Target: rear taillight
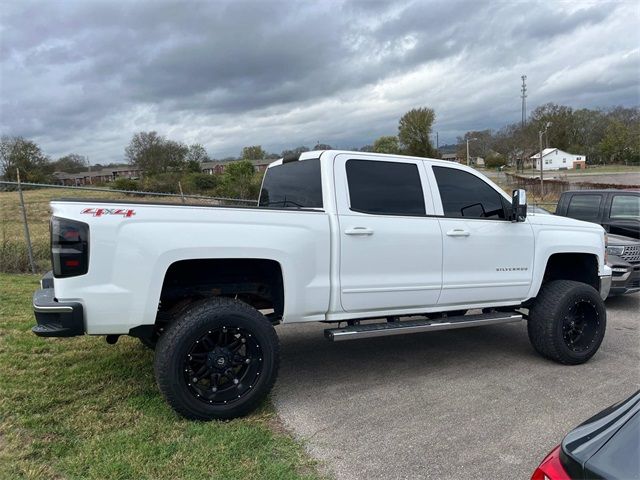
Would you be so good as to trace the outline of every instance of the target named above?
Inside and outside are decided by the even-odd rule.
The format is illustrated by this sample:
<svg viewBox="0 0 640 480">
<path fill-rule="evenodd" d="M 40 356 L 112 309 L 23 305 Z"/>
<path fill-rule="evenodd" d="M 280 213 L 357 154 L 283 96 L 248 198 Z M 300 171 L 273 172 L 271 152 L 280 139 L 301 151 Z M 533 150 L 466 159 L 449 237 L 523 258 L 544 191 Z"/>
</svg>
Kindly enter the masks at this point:
<svg viewBox="0 0 640 480">
<path fill-rule="evenodd" d="M 88 270 L 89 256 L 89 226 L 81 222 L 56 217 L 52 217 L 50 227 L 52 260 L 54 277 L 59 278 L 76 276 L 86 274 Z"/>
<path fill-rule="evenodd" d="M 561 446 L 558 446 L 548 454 L 532 475 L 531 480 L 572 480 L 561 464 L 560 457 Z"/>
</svg>

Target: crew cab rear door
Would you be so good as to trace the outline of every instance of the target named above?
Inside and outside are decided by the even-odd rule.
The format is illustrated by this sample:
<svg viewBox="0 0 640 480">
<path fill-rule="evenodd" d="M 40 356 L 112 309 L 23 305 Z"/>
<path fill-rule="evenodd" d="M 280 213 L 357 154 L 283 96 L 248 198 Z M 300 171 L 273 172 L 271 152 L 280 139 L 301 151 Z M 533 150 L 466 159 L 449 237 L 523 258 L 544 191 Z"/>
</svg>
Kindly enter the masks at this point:
<svg viewBox="0 0 640 480">
<path fill-rule="evenodd" d="M 378 157 L 374 155 L 340 154 L 335 158 L 334 171 L 339 229 L 340 258 L 339 265 L 341 306 L 348 312 L 360 312 L 403 309 L 408 310 L 437 305 L 442 279 L 442 237 L 437 217 L 433 217 L 433 204 L 422 161 L 406 158 Z"/>
<path fill-rule="evenodd" d="M 478 175 L 462 168 L 428 164 L 427 170 L 432 183 L 436 211 L 442 215 L 440 219 L 443 241 L 443 286 L 439 304 L 443 306 L 505 302 L 511 301 L 518 302 L 526 298 L 532 281 L 534 253 L 534 237 L 532 227 L 527 221 L 514 223 L 507 219 L 507 208 L 511 205 L 495 188 Z"/>
</svg>

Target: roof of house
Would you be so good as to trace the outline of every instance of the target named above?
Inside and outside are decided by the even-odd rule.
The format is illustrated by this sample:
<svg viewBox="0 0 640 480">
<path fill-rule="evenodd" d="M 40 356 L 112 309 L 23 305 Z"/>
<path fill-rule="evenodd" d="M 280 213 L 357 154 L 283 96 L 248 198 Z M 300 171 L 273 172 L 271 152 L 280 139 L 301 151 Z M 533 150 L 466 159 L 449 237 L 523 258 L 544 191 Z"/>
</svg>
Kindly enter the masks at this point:
<svg viewBox="0 0 640 480">
<path fill-rule="evenodd" d="M 543 157 L 545 157 L 550 154 L 556 151 L 562 152 L 567 154 L 570 155 L 574 155 L 583 156 L 580 154 L 574 154 L 567 152 L 561 150 L 557 148 L 547 148 L 543 149 Z M 540 153 L 539 152 L 529 157 L 532 159 L 536 159 L 540 157 Z"/>
<path fill-rule="evenodd" d="M 542 150 L 543 157 L 546 156 L 555 151 L 559 149 L 556 148 L 546 148 Z M 540 153 L 539 152 L 529 157 L 532 158 L 538 158 L 540 157 Z"/>
</svg>

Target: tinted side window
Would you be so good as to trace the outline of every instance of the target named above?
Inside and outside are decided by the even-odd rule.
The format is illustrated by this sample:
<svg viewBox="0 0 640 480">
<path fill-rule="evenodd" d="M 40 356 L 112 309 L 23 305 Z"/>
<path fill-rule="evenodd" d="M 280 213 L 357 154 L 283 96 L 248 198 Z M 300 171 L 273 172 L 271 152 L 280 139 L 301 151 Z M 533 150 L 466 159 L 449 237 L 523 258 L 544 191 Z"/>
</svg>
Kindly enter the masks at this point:
<svg viewBox="0 0 640 480">
<path fill-rule="evenodd" d="M 320 163 L 319 158 L 292 162 L 269 168 L 266 171 L 260 196 L 259 206 L 266 207 L 301 208 L 323 208 Z"/>
<path fill-rule="evenodd" d="M 573 195 L 570 201 L 567 211 L 567 216 L 573 218 L 588 221 L 597 221 L 599 217 L 599 209 L 602 199 L 601 195 L 591 194 L 586 194 L 584 195 L 580 194 L 578 195 Z"/>
<path fill-rule="evenodd" d="M 451 168 L 434 166 L 433 169 L 439 189 L 445 216 L 454 217 L 505 219 L 505 212 L 501 195 L 489 185 L 479 178 L 465 171 Z"/>
<path fill-rule="evenodd" d="M 405 215 L 413 216 L 426 214 L 422 185 L 417 165 L 405 163 L 359 160 L 347 160 L 346 165 L 346 171 L 349 190 L 351 209 L 357 211 L 374 214 Z"/>
<path fill-rule="evenodd" d="M 640 219 L 640 197 L 631 195 L 615 195 L 612 200 L 610 215 L 610 219 Z"/>
</svg>

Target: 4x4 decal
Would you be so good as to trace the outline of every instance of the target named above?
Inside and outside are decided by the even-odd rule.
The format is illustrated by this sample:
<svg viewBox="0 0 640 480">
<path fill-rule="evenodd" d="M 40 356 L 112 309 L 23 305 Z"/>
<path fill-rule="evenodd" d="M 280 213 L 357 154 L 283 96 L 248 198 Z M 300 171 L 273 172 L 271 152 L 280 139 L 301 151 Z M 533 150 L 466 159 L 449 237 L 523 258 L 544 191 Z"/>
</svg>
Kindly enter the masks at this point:
<svg viewBox="0 0 640 480">
<path fill-rule="evenodd" d="M 135 214 L 135 210 L 131 209 L 119 208 L 86 208 L 81 211 L 81 214 L 87 214 L 91 215 L 95 217 L 99 217 L 105 215 L 121 215 L 126 218 L 131 217 Z"/>
</svg>

